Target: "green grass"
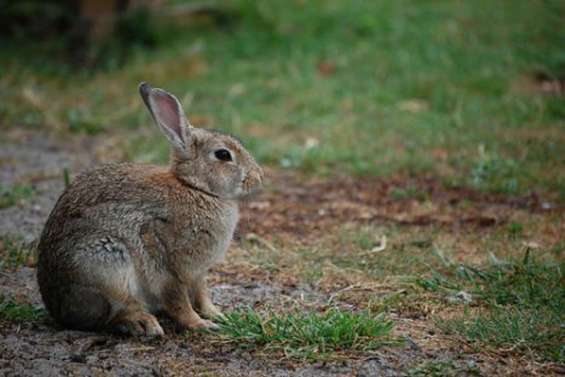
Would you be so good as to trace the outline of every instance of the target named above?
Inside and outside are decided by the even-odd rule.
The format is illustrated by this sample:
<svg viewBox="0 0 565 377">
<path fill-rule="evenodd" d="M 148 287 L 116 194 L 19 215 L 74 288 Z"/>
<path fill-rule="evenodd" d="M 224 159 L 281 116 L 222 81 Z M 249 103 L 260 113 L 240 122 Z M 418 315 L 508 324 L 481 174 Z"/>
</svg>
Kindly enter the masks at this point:
<svg viewBox="0 0 565 377">
<path fill-rule="evenodd" d="M 459 265 L 456 270 L 454 276 L 449 276 L 436 272 L 432 278 L 418 280 L 418 284 L 427 290 L 444 291 L 470 289 L 470 292 L 491 305 L 517 305 L 527 308 L 549 307 L 556 312 L 565 307 L 565 287 L 563 286 L 562 263 L 545 263 L 537 261 L 526 252 L 524 259 L 520 261 L 504 261 L 494 260 L 489 268 L 482 269 L 466 265 Z"/>
<path fill-rule="evenodd" d="M 165 162 L 168 155 L 164 138 L 154 139 L 156 132 L 137 95 L 136 84 L 143 79 L 178 94 L 196 124 L 225 129 L 242 136 L 253 153 L 264 163 L 320 174 L 346 173 L 379 175 L 396 174 L 435 174 L 451 184 L 472 186 L 484 190 L 515 194 L 536 190 L 555 192 L 565 199 L 565 141 L 562 136 L 565 108 L 562 98 L 539 94 L 528 81 L 536 71 L 555 77 L 565 73 L 565 56 L 562 51 L 564 4 L 558 1 L 503 0 L 494 8 L 488 0 L 457 2 L 435 1 L 275 1 L 232 0 L 224 4 L 239 14 L 234 23 L 219 28 L 208 24 L 174 30 L 167 26 L 154 32 L 159 49 L 133 48 L 126 65 L 93 73 L 72 71 L 57 62 L 35 58 L 22 46 L 3 49 L 0 67 L 0 120 L 2 127 L 26 124 L 33 127 L 102 134 L 117 129 L 127 134 L 126 154 L 136 160 Z"/>
<path fill-rule="evenodd" d="M 0 209 L 7 208 L 15 205 L 23 201 L 32 197 L 36 193 L 33 187 L 26 185 L 15 185 L 11 187 L 0 185 Z"/>
<path fill-rule="evenodd" d="M 22 323 L 26 323 L 32 321 L 36 321 L 44 317 L 46 314 L 45 310 L 34 306 L 27 303 L 19 303 L 11 299 L 8 299 L 0 295 L 0 320 L 6 320 L 11 322 Z"/>
<path fill-rule="evenodd" d="M 544 263 L 533 259 L 528 250 L 522 261 L 505 261 L 493 260 L 492 266 L 482 269 L 461 265 L 452 276 L 436 272 L 432 278 L 418 280 L 418 284 L 425 289 L 446 294 L 462 291 L 470 293 L 481 306 L 479 313 L 473 313 L 467 309 L 463 315 L 452 319 L 439 321 L 438 325 L 448 333 L 460 335 L 474 342 L 500 348 L 519 351 L 531 351 L 539 357 L 551 360 L 565 361 L 565 349 L 562 342 L 564 334 L 563 330 L 565 307 L 565 286 L 562 271 L 563 263 Z"/>
<path fill-rule="evenodd" d="M 221 329 L 221 334 L 224 338 L 245 348 L 261 347 L 266 350 L 283 352 L 285 357 L 311 360 L 326 359 L 340 352 L 367 352 L 372 351 L 384 345 L 396 343 L 390 336 L 394 323 L 380 314 L 365 312 L 354 313 L 337 309 L 330 309 L 322 313 L 304 312 L 296 312 L 281 314 L 269 313 L 263 316 L 250 309 L 246 311 L 237 311 L 228 313 L 220 323 Z"/>
<path fill-rule="evenodd" d="M 563 324 L 563 317 L 559 318 L 556 313 L 541 310 L 521 309 L 517 306 L 508 308 L 504 307 L 496 307 L 477 315 L 466 315 L 445 322 L 439 325 L 445 332 L 465 337 L 476 344 L 476 349 L 480 351 L 480 346 L 485 344 L 496 349 L 525 353 L 532 353 L 539 358 L 560 362 L 565 362 L 565 345 L 563 344 L 564 332 L 562 328 Z"/>
</svg>

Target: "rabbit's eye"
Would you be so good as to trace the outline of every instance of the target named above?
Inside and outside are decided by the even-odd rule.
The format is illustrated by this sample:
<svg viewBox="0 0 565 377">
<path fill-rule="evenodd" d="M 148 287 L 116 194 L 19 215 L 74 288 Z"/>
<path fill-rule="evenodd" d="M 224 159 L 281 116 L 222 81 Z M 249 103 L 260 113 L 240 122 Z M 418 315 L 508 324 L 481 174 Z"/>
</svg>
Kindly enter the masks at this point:
<svg viewBox="0 0 565 377">
<path fill-rule="evenodd" d="M 232 161 L 232 157 L 230 153 L 227 149 L 219 149 L 214 152 L 216 158 L 217 158 L 222 161 Z"/>
</svg>

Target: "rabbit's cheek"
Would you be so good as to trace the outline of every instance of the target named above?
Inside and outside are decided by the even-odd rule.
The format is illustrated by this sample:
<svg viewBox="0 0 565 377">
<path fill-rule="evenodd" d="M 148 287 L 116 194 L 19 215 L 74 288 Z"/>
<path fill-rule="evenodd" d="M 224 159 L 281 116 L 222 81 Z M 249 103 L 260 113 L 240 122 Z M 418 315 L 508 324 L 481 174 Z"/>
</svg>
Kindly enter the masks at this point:
<svg viewBox="0 0 565 377">
<path fill-rule="evenodd" d="M 234 193 L 234 197 L 237 198 L 245 197 L 246 193 L 242 186 L 238 186 L 235 191 Z"/>
<path fill-rule="evenodd" d="M 234 166 L 230 166 L 229 169 L 230 171 L 226 172 L 222 181 L 224 195 L 227 197 L 232 197 L 236 198 L 241 196 L 245 190 L 243 182 L 244 182 L 244 174 L 242 170 Z"/>
</svg>

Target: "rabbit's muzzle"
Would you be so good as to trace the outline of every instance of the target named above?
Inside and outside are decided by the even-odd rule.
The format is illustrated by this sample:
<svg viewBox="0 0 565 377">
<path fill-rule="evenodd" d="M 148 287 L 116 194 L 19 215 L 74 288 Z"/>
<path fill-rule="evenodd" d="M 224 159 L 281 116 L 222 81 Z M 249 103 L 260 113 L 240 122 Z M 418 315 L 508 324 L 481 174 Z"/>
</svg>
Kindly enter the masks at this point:
<svg viewBox="0 0 565 377">
<path fill-rule="evenodd" d="M 248 173 L 242 182 L 243 190 L 247 196 L 255 193 L 259 191 L 262 187 L 263 173 L 261 169 L 256 169 L 258 170 L 253 170 Z"/>
</svg>

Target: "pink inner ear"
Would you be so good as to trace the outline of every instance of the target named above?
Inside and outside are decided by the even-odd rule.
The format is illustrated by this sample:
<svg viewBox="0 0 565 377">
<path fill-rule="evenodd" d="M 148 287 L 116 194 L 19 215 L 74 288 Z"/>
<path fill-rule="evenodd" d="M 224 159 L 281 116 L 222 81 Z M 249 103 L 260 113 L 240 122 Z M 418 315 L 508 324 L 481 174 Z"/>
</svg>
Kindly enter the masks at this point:
<svg viewBox="0 0 565 377">
<path fill-rule="evenodd" d="M 159 122 L 164 126 L 168 128 L 172 131 L 179 137 L 181 141 L 185 142 L 182 131 L 182 117 L 179 112 L 180 110 L 176 100 L 171 96 L 165 93 L 160 93 L 158 92 L 153 94 L 156 116 Z"/>
</svg>

